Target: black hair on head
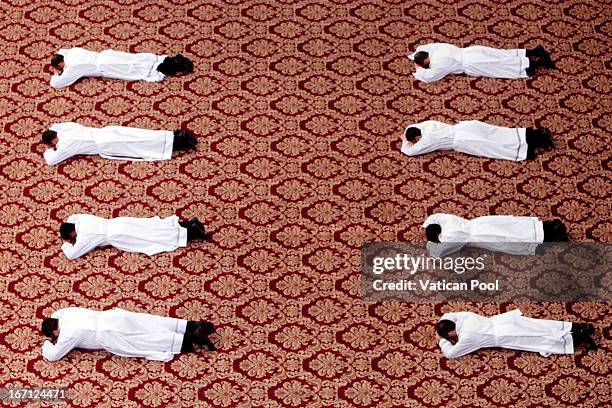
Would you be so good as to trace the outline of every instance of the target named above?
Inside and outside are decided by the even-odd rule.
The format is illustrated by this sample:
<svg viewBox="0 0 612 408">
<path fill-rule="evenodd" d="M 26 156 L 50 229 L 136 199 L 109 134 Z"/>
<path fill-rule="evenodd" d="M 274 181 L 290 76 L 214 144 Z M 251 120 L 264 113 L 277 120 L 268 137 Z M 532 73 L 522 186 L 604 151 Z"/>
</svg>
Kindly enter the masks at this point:
<svg viewBox="0 0 612 408">
<path fill-rule="evenodd" d="M 442 232 L 441 227 L 439 224 L 429 224 L 425 229 L 426 237 L 428 241 L 436 243 L 440 243 L 439 238 L 439 234 Z"/>
</svg>

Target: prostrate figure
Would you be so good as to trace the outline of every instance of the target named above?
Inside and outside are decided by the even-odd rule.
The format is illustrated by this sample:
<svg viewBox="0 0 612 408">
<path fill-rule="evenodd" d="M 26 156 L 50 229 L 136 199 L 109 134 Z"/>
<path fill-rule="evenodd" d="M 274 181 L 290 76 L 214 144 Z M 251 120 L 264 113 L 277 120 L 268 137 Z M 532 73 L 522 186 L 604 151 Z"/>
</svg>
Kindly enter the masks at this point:
<svg viewBox="0 0 612 408">
<path fill-rule="evenodd" d="M 75 259 L 89 252 L 97 247 L 110 245 L 123 251 L 143 253 L 150 256 L 163 252 L 172 251 L 179 247 L 185 247 L 188 241 L 207 238 L 204 226 L 196 217 L 192 218 L 188 221 L 180 221 L 176 215 L 164 218 L 157 217 L 145 218 L 121 217 L 110 219 L 84 214 L 71 215 L 60 227 L 60 234 L 63 239 L 75 243 L 65 242 L 61 248 L 68 259 Z"/>
<path fill-rule="evenodd" d="M 189 149 L 196 150 L 197 140 L 191 132 L 181 129 L 173 131 L 163 130 L 151 130 L 119 126 L 108 126 L 101 128 L 92 128 L 72 122 L 53 124 L 50 129 L 42 133 L 42 142 L 52 147 L 44 152 L 44 157 L 47 164 L 54 165 L 76 155 L 99 155 L 104 158 L 120 160 L 150 161 L 171 159 L 172 152 Z"/>
<path fill-rule="evenodd" d="M 474 120 L 462 121 L 455 125 L 451 125 L 437 121 L 430 120 L 411 125 L 404 131 L 405 138 L 400 151 L 409 156 L 414 156 L 432 152 L 438 150 L 453 150 L 471 155 L 499 159 L 518 161 L 535 159 L 535 148 L 550 148 L 554 146 L 551 135 L 548 129 L 516 128 L 509 128 L 497 126 Z"/>
<path fill-rule="evenodd" d="M 179 53 L 175 57 L 161 56 L 150 53 L 131 53 L 109 50 L 98 52 L 91 51 L 81 48 L 73 48 L 69 49 L 61 49 L 51 57 L 51 65 L 59 71 L 59 75 L 53 75 L 49 84 L 54 88 L 61 88 L 71 85 L 83 77 L 102 77 L 132 81 L 141 80 L 149 82 L 157 82 L 163 80 L 165 76 L 174 76 L 180 74 L 193 72 L 193 63 Z"/>
<path fill-rule="evenodd" d="M 481 76 L 494 78 L 517 79 L 535 75 L 536 67 L 554 68 L 555 65 L 549 54 L 541 45 L 531 49 L 515 49 L 505 50 L 482 46 L 472 46 L 465 48 L 460 48 L 450 44 L 442 43 L 433 43 L 416 47 L 416 52 L 408 56 L 418 65 L 413 77 L 426 83 L 436 82 L 450 74 L 465 74 L 477 77 Z"/>
<path fill-rule="evenodd" d="M 451 359 L 460 357 L 483 348 L 496 347 L 533 352 L 537 352 L 546 357 L 552 354 L 573 354 L 576 347 L 582 344 L 588 344 L 590 349 L 598 347 L 590 336 L 595 333 L 594 325 L 560 321 L 536 319 L 524 317 L 519 309 L 511 311 L 488 318 L 472 312 L 445 313 L 437 325 L 437 333 L 441 338 L 439 345 L 445 357 Z"/>
<path fill-rule="evenodd" d="M 212 352 L 216 349 L 208 337 L 216 330 L 211 322 L 198 322 L 127 311 L 119 308 L 105 311 L 95 311 L 83 308 L 70 307 L 58 310 L 42 322 L 41 329 L 44 336 L 51 338 L 44 341 L 42 348 L 43 357 L 50 361 L 58 361 L 75 348 L 90 350 L 104 350 L 123 357 L 141 357 L 147 359 L 167 362 L 172 360 L 175 354 L 193 351 L 193 345 L 206 345 Z"/>
<path fill-rule="evenodd" d="M 436 257 L 442 257 L 457 251 L 466 246 L 475 247 L 517 255 L 534 255 L 538 246 L 544 242 L 569 242 L 566 226 L 558 219 L 551 221 L 541 221 L 536 217 L 510 216 L 487 216 L 479 217 L 469 220 L 451 214 L 437 213 L 428 217 L 423 224 L 427 240 L 427 249 L 430 255 Z"/>
</svg>

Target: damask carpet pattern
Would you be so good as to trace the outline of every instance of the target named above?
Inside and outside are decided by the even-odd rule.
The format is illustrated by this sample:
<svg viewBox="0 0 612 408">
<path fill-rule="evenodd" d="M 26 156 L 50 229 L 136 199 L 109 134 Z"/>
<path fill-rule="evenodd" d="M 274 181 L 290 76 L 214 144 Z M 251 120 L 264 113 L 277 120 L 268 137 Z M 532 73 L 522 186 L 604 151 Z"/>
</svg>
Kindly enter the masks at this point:
<svg viewBox="0 0 612 408">
<path fill-rule="evenodd" d="M 4 132 L 0 142 L 0 262 L 1 280 L 0 377 L 2 386 L 68 386 L 71 407 L 265 406 L 270 407 L 603 407 L 612 405 L 612 306 L 604 303 L 449 304 L 367 303 L 360 294 L 360 244 L 365 241 L 423 241 L 421 223 L 431 212 L 448 212 L 467 217 L 495 214 L 531 215 L 564 220 L 574 241 L 612 241 L 611 204 L 610 84 L 612 20 L 609 1 L 462 0 L 450 1 L 303 0 L 116 1 L 46 1 L 6 0 L 0 4 L 0 115 Z M 183 354 L 166 364 L 111 356 L 104 352 L 74 352 L 58 363 L 47 363 L 40 355 L 39 321 L 56 309 L 68 306 L 125 309 L 218 323 L 218 352 Z M 446 311 L 471 310 L 490 315 L 518 307 L 531 317 L 595 322 L 599 327 L 597 351 L 545 358 L 537 354 L 487 349 L 459 360 L 445 360 L 437 347 L 433 323 Z M 103 249 L 71 262 L 60 251 L 59 223 L 71 214 L 84 212 L 104 216 L 198 216 L 212 233 L 212 240 L 153 257 Z M 44 165 L 39 135 L 53 123 L 73 120 L 91 126 L 120 125 L 160 129 L 188 128 L 200 137 L 197 153 L 181 153 L 170 161 L 153 163 L 110 161 L 98 157 L 76 158 L 56 167 Z M 404 126 L 428 119 L 452 122 L 475 119 L 512 127 L 546 126 L 554 133 L 557 148 L 523 164 L 478 158 L 446 152 L 411 159 L 398 152 Z M 559 67 L 527 80 L 501 80 L 456 76 L 428 86 L 415 81 L 407 54 L 419 44 L 436 41 L 510 48 L 546 45 Z M 182 53 L 195 61 L 196 73 L 155 83 L 86 79 L 64 90 L 50 89 L 48 60 L 56 50 L 73 46 L 164 54 Z"/>
</svg>

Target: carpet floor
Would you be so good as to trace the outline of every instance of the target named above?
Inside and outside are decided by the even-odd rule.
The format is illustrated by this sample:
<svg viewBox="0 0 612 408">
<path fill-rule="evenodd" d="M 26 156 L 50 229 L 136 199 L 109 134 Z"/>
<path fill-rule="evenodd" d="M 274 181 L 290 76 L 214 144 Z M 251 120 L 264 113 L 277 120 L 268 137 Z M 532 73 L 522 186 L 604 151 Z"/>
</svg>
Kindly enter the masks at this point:
<svg viewBox="0 0 612 408">
<path fill-rule="evenodd" d="M 612 305 L 608 303 L 364 303 L 360 290 L 360 244 L 365 241 L 423 241 L 422 221 L 432 212 L 448 212 L 468 218 L 493 214 L 527 215 L 564 220 L 574 241 L 611 241 L 611 63 L 612 9 L 607 1 L 464 0 L 450 1 L 303 0 L 117 1 L 44 1 L 8 0 L 0 3 L 0 119 L 4 132 L 0 140 L 0 305 L 0 386 L 69 386 L 69 407 L 168 407 L 191 406 L 238 407 L 603 407 L 612 405 Z M 202 351 L 181 355 L 168 364 L 112 356 L 104 352 L 73 352 L 58 363 L 47 363 L 40 355 L 39 321 L 56 309 L 68 306 L 125 309 L 217 323 L 216 354 Z M 544 358 L 535 353 L 485 349 L 461 360 L 445 360 L 437 347 L 433 323 L 446 311 L 471 310 L 490 315 L 518 307 L 530 317 L 597 323 L 599 350 Z M 212 234 L 211 241 L 152 257 L 103 248 L 72 262 L 60 252 L 59 224 L 71 214 L 84 212 L 104 216 L 198 216 Z M 54 167 L 45 165 L 40 134 L 53 124 L 68 121 L 99 127 L 111 124 L 160 129 L 187 128 L 199 136 L 198 152 L 180 154 L 166 162 L 123 162 L 83 156 Z M 545 126 L 552 130 L 557 147 L 529 162 L 516 163 L 441 152 L 411 159 L 399 152 L 404 126 L 431 118 L 454 123 L 472 118 L 510 127 Z M 502 80 L 456 76 L 428 86 L 412 79 L 413 65 L 406 57 L 417 45 L 432 42 L 517 48 L 544 44 L 557 62 L 557 69 L 526 80 Z M 195 74 L 152 83 L 90 78 L 62 90 L 50 89 L 49 57 L 60 48 L 74 47 L 168 54 L 182 53 L 195 61 Z"/>
</svg>

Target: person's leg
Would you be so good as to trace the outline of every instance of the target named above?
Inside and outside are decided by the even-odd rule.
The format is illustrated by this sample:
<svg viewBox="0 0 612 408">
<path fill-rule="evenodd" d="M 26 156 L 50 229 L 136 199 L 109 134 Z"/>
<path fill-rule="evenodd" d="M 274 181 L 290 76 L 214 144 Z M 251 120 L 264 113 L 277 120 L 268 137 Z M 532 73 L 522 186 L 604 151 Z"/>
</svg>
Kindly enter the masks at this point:
<svg viewBox="0 0 612 408">
<path fill-rule="evenodd" d="M 188 352 L 192 352 L 193 350 L 194 338 L 192 334 L 186 332 L 183 336 L 183 342 L 181 346 L 180 352 L 183 353 Z"/>
<path fill-rule="evenodd" d="M 531 128 L 526 128 L 526 142 L 528 147 L 527 150 L 527 155 L 526 159 L 529 160 L 533 160 L 535 157 L 535 150 L 537 143 L 537 138 L 535 129 Z"/>
</svg>

